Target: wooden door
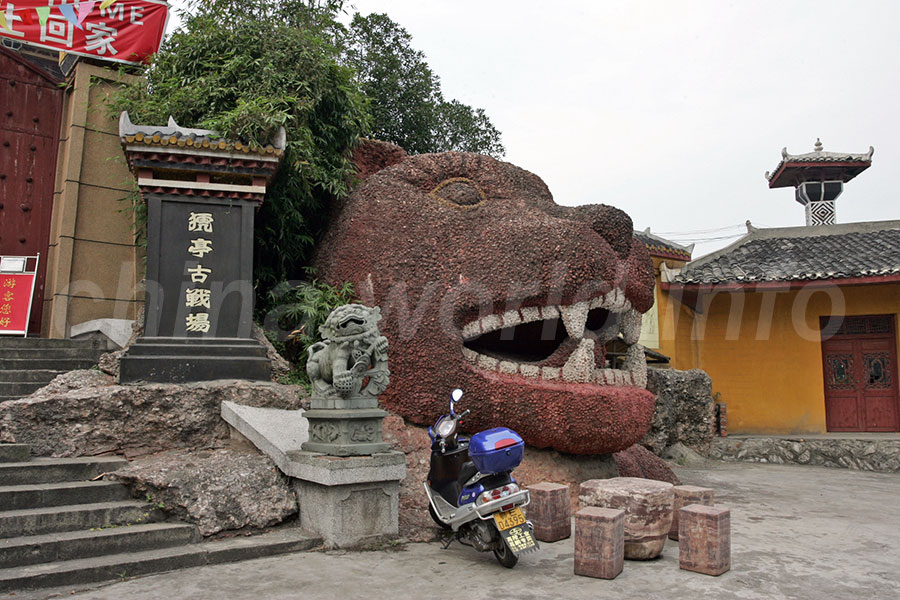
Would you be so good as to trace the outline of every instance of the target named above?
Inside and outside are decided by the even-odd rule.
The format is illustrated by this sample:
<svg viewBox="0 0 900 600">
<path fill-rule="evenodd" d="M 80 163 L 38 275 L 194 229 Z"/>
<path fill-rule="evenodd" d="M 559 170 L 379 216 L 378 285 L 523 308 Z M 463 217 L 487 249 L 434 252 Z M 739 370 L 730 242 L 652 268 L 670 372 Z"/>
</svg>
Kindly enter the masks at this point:
<svg viewBox="0 0 900 600">
<path fill-rule="evenodd" d="M 57 80 L 19 55 L 4 48 L 0 48 L 0 255 L 41 255 L 35 286 L 35 293 L 28 329 L 29 333 L 40 334 L 43 298 L 57 155 L 63 91 Z"/>
<path fill-rule="evenodd" d="M 826 332 L 823 327 L 823 354 L 825 386 L 826 424 L 828 431 L 891 432 L 900 431 L 900 403 L 898 399 L 897 358 L 893 316 L 876 315 L 846 317 L 839 329 Z"/>
</svg>

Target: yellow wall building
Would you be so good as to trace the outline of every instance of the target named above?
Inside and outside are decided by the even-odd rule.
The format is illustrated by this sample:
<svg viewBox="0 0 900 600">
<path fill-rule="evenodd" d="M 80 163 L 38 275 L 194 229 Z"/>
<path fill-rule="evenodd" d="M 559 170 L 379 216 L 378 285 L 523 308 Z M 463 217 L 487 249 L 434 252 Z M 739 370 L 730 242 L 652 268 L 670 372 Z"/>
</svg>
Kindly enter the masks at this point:
<svg viewBox="0 0 900 600">
<path fill-rule="evenodd" d="M 795 198 L 806 210 L 806 227 L 758 229 L 748 224 L 748 234 L 730 246 L 679 268 L 662 265 L 658 314 L 661 352 L 671 357 L 671 365 L 678 369 L 702 368 L 711 376 L 715 398 L 726 405 L 729 432 L 747 434 L 819 434 L 831 432 L 900 432 L 900 391 L 898 358 L 900 303 L 900 221 L 835 224 L 835 203 L 845 184 L 870 166 L 874 148 L 863 154 L 826 152 L 818 139 L 812 153 L 793 155 L 782 149 L 782 159 L 772 174 L 766 173 L 770 188 L 795 187 Z"/>
<path fill-rule="evenodd" d="M 752 434 L 815 434 L 833 431 L 900 431 L 900 405 L 897 390 L 900 302 L 900 220 L 857 224 L 753 230 L 736 244 L 677 270 L 663 269 L 659 308 L 660 351 L 670 356 L 675 369 L 702 368 L 711 376 L 717 401 L 726 403 L 729 432 Z"/>
</svg>

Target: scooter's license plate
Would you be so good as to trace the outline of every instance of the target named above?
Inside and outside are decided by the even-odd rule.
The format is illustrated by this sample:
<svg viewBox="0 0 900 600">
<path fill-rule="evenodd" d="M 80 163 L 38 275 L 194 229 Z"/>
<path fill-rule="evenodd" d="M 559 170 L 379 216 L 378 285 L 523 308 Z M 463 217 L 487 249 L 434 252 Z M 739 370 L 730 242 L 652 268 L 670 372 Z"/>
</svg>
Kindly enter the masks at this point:
<svg viewBox="0 0 900 600">
<path fill-rule="evenodd" d="M 498 512 L 493 515 L 496 525 L 500 531 L 504 531 L 525 523 L 526 521 L 524 513 L 520 508 L 517 507 L 510 510 Z"/>
</svg>

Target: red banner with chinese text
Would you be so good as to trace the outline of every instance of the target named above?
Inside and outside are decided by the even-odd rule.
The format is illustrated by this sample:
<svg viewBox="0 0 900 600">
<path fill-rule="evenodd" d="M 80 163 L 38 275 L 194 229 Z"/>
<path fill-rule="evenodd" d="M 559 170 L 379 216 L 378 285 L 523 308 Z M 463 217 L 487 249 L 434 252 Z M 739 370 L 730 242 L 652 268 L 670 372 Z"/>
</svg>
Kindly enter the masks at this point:
<svg viewBox="0 0 900 600">
<path fill-rule="evenodd" d="M 0 274 L 0 334 L 24 334 L 27 328 L 27 323 L 35 274 Z"/>
<path fill-rule="evenodd" d="M 41 47 L 117 62 L 132 63 L 146 62 L 149 57 L 158 50 L 163 36 L 168 15 L 168 4 L 162 0 L 104 0 L 75 2 L 71 0 L 0 0 L 0 36 Z"/>
</svg>

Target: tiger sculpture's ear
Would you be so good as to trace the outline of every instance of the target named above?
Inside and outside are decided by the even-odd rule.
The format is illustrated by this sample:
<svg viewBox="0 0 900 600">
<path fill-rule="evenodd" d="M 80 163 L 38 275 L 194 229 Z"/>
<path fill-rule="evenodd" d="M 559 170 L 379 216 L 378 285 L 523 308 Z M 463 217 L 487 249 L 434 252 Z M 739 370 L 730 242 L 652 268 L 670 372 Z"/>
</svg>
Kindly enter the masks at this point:
<svg viewBox="0 0 900 600">
<path fill-rule="evenodd" d="M 361 138 L 353 150 L 352 161 L 356 169 L 356 175 L 360 183 L 378 171 L 403 161 L 407 156 L 405 150 L 397 145 L 372 139 Z"/>
</svg>

